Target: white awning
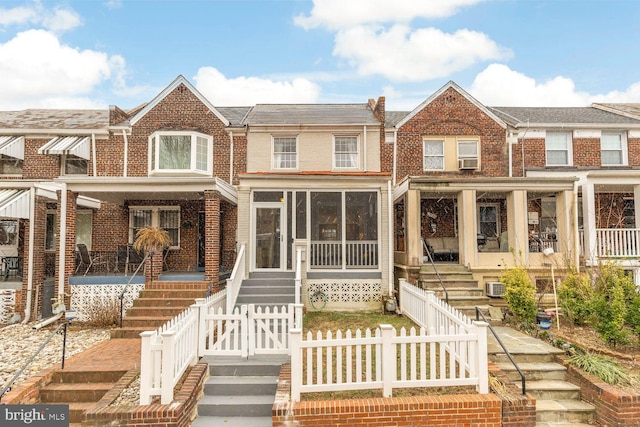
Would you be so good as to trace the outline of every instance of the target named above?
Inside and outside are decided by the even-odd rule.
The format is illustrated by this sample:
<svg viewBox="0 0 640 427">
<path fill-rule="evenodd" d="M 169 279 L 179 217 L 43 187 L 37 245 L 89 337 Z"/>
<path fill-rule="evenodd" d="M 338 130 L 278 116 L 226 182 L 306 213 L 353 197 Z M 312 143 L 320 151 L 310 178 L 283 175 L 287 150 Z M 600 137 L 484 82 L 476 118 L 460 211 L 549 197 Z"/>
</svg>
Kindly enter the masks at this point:
<svg viewBox="0 0 640 427">
<path fill-rule="evenodd" d="M 56 137 L 47 143 L 38 150 L 38 154 L 57 155 L 70 154 L 88 160 L 90 159 L 90 138 L 87 136 L 69 136 L 67 137 Z"/>
<path fill-rule="evenodd" d="M 19 159 L 24 160 L 24 146 L 25 140 L 24 136 L 0 136 L 0 154 Z"/>
<path fill-rule="evenodd" d="M 21 218 L 28 219 L 30 215 L 30 203 L 31 199 L 30 194 L 30 190 L 26 189 L 7 189 L 3 190 L 0 190 L 0 217 L 11 218 Z"/>
</svg>

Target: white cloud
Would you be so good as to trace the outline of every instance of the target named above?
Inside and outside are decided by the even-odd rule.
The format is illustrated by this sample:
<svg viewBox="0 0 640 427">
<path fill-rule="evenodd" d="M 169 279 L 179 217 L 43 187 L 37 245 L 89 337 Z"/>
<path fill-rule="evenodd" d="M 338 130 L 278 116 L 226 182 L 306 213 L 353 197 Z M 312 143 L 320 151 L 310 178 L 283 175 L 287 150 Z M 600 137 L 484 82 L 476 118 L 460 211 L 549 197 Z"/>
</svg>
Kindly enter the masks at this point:
<svg viewBox="0 0 640 427">
<path fill-rule="evenodd" d="M 214 67 L 201 67 L 194 78 L 198 89 L 213 104 L 219 106 L 249 106 L 258 103 L 311 103 L 316 102 L 320 92 L 320 88 L 312 82 L 303 78 L 295 78 L 289 81 L 275 81 L 254 77 L 247 77 L 227 78 Z"/>
<path fill-rule="evenodd" d="M 17 8 L 8 9 L 0 8 L 0 25 L 5 26 L 25 24 L 26 23 L 32 22 L 38 18 L 37 13 L 33 8 L 25 7 L 15 7 Z"/>
<path fill-rule="evenodd" d="M 301 15 L 294 18 L 295 24 L 307 29 L 325 27 L 332 30 L 351 27 L 368 23 L 409 22 L 415 18 L 441 18 L 453 15 L 462 7 L 478 3 L 484 0 L 351 0 L 313 0 L 313 7 L 309 16 Z"/>
<path fill-rule="evenodd" d="M 70 9 L 55 8 L 52 12 L 42 17 L 42 23 L 44 27 L 54 32 L 59 33 L 73 29 L 81 25 L 81 20 L 79 15 L 74 11 Z"/>
<path fill-rule="evenodd" d="M 481 102 L 489 106 L 564 107 L 588 106 L 593 102 L 638 102 L 640 98 L 640 82 L 630 86 L 624 91 L 612 91 L 605 94 L 591 94 L 577 89 L 572 79 L 561 76 L 557 76 L 542 82 L 538 82 L 533 78 L 512 70 L 504 64 L 492 64 L 476 76 L 469 92 Z"/>
<path fill-rule="evenodd" d="M 41 2 L 36 0 L 32 2 L 32 6 L 24 6 L 7 9 L 0 8 L 0 25 L 4 27 L 16 25 L 20 26 L 25 25 L 39 25 L 48 30 L 58 33 L 70 30 L 82 25 L 80 16 L 72 9 L 68 7 L 55 6 L 51 10 L 42 6 Z"/>
<path fill-rule="evenodd" d="M 443 32 L 435 28 L 426 28 L 413 31 L 405 25 L 395 25 L 388 30 L 369 26 L 361 26 L 339 32 L 336 37 L 334 54 L 350 61 L 362 75 L 378 74 L 394 81 L 420 81 L 447 76 L 454 72 L 462 70 L 480 61 L 503 59 L 512 55 L 508 49 L 502 48 L 484 34 L 464 29 L 451 34 Z"/>
<path fill-rule="evenodd" d="M 100 85 L 113 79 L 116 86 L 123 85 L 125 61 L 121 56 L 116 55 L 110 56 L 105 53 L 91 50 L 80 50 L 60 43 L 55 34 L 42 30 L 30 30 L 18 34 L 12 40 L 0 45 L 0 91 L 3 95 L 0 99 L 0 108 L 13 109 L 32 107 L 78 108 L 91 104 L 88 95 Z"/>
</svg>

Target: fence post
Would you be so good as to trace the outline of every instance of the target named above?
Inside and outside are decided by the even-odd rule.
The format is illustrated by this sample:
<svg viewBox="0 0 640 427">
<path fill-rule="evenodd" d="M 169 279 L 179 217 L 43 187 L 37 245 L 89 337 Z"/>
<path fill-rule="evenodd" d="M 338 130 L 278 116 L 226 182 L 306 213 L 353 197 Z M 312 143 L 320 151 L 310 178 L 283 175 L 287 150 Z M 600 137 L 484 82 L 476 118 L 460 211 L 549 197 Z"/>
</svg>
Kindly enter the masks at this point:
<svg viewBox="0 0 640 427">
<path fill-rule="evenodd" d="M 300 390 L 302 382 L 302 375 L 301 350 L 302 328 L 294 328 L 289 331 L 290 337 L 291 370 L 291 400 L 294 402 L 300 402 Z"/>
<path fill-rule="evenodd" d="M 241 312 L 240 329 L 239 333 L 241 340 L 243 336 L 248 336 L 249 342 L 240 342 L 241 352 L 241 357 L 248 357 L 249 353 L 248 346 L 253 345 L 253 341 L 255 338 L 253 329 L 253 325 L 249 329 L 248 308 L 246 304 L 241 306 L 240 314 Z M 253 305 L 250 306 L 253 307 Z"/>
<path fill-rule="evenodd" d="M 478 386 L 478 392 L 481 394 L 489 394 L 488 375 L 488 359 L 487 336 L 487 329 L 488 325 L 486 322 L 478 321 L 474 321 L 472 325 L 475 325 L 478 339 L 477 359 L 478 367 L 477 371 L 479 383 Z"/>
<path fill-rule="evenodd" d="M 425 297 L 426 323 L 427 323 L 426 328 L 427 330 L 431 330 L 431 328 L 437 329 L 436 314 L 436 309 L 434 309 L 433 304 L 435 296 L 435 291 L 425 291 Z"/>
<path fill-rule="evenodd" d="M 300 304 L 294 304 L 295 315 L 294 320 L 294 328 L 302 329 L 303 327 L 303 311 L 304 305 L 299 303 Z"/>
<path fill-rule="evenodd" d="M 404 314 L 404 303 L 409 300 L 405 297 L 406 290 L 405 289 L 406 284 L 406 280 L 403 278 L 399 278 L 399 304 L 399 308 L 401 313 Z"/>
<path fill-rule="evenodd" d="M 151 401 L 151 391 L 153 379 L 153 356 L 151 350 L 151 337 L 155 336 L 155 331 L 145 331 L 140 334 L 141 338 L 141 352 L 140 375 L 140 405 L 148 405 Z"/>
<path fill-rule="evenodd" d="M 226 282 L 226 314 L 231 314 L 233 311 L 232 302 L 232 298 L 234 293 L 233 286 L 233 280 L 231 279 L 227 279 Z"/>
<path fill-rule="evenodd" d="M 381 324 L 380 327 L 382 339 L 382 371 L 383 393 L 383 397 L 392 397 L 392 384 L 396 379 L 396 346 L 393 342 L 393 338 L 395 334 L 393 326 L 388 324 Z"/>
<path fill-rule="evenodd" d="M 204 355 L 204 353 L 206 342 L 206 331 L 205 320 L 204 318 L 207 311 L 206 302 L 206 298 L 195 298 L 196 303 L 191 306 L 196 310 L 196 318 L 197 326 L 196 330 L 197 348 L 197 353 L 196 357 L 200 357 Z"/>
<path fill-rule="evenodd" d="M 169 404 L 173 399 L 173 374 L 175 362 L 175 358 L 174 337 L 175 331 L 171 330 L 162 333 L 162 345 L 161 380 L 161 404 Z"/>
</svg>

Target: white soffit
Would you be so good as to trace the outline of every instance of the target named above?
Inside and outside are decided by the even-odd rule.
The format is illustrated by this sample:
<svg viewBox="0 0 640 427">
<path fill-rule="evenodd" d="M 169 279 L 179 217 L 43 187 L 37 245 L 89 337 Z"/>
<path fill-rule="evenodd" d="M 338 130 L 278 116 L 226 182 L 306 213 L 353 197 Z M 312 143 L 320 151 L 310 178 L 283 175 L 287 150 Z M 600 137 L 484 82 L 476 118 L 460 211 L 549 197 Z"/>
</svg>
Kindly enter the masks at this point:
<svg viewBox="0 0 640 427">
<path fill-rule="evenodd" d="M 56 137 L 47 143 L 38 150 L 38 154 L 55 155 L 59 155 L 70 154 L 88 160 L 90 159 L 90 138 L 87 136 L 68 136 L 64 137 Z"/>
<path fill-rule="evenodd" d="M 24 146 L 25 140 L 24 136 L 0 136 L 0 154 L 19 159 L 24 160 Z"/>
<path fill-rule="evenodd" d="M 28 219 L 30 215 L 30 190 L 26 189 L 6 189 L 4 190 L 0 190 L 0 217 L 11 218 L 21 218 Z"/>
</svg>

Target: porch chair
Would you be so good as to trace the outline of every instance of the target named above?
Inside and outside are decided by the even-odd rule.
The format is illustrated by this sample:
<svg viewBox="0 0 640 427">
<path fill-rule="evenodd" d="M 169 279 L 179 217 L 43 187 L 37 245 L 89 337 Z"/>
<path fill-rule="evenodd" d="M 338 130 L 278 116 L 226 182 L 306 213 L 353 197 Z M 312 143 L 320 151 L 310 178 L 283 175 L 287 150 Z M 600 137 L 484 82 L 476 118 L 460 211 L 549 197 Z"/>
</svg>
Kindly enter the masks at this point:
<svg viewBox="0 0 640 427">
<path fill-rule="evenodd" d="M 142 252 L 135 250 L 131 244 L 127 246 L 127 260 L 125 269 L 125 273 L 131 273 L 135 272 L 138 267 L 142 262 L 145 258 L 145 256 Z M 143 266 L 142 271 L 144 275 L 144 269 L 147 266 Z"/>
<path fill-rule="evenodd" d="M 104 259 L 99 255 L 92 255 L 87 248 L 86 244 L 77 244 L 78 251 L 79 257 L 79 262 L 74 274 L 76 274 L 82 265 L 87 265 L 86 269 L 83 275 L 87 276 L 86 275 L 92 266 L 101 265 L 107 265 L 107 271 L 108 269 L 108 260 Z"/>
<path fill-rule="evenodd" d="M 4 269 L 4 281 L 7 281 L 12 272 L 15 277 L 22 277 L 22 258 L 17 256 L 8 256 L 3 258 L 2 257 L 2 261 Z"/>
</svg>

